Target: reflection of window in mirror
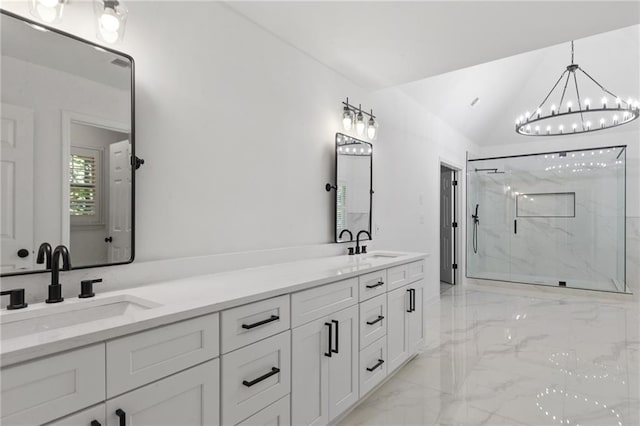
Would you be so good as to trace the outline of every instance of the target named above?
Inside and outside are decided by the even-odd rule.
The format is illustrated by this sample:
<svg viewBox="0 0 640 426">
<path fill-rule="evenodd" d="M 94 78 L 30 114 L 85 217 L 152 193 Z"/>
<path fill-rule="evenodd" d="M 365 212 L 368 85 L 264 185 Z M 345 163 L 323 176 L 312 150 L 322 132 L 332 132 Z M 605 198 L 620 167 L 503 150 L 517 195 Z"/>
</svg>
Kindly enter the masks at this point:
<svg viewBox="0 0 640 426">
<path fill-rule="evenodd" d="M 104 221 L 102 196 L 103 192 L 103 181 L 102 177 L 103 163 L 103 152 L 99 149 L 75 147 L 71 147 L 70 166 L 70 202 L 69 211 L 72 226 L 93 225 L 103 225 Z"/>
<path fill-rule="evenodd" d="M 347 228 L 346 215 L 347 217 L 347 207 L 346 198 L 347 186 L 345 182 L 339 182 L 337 186 L 336 211 L 336 225 L 338 230 L 340 231 Z"/>
</svg>

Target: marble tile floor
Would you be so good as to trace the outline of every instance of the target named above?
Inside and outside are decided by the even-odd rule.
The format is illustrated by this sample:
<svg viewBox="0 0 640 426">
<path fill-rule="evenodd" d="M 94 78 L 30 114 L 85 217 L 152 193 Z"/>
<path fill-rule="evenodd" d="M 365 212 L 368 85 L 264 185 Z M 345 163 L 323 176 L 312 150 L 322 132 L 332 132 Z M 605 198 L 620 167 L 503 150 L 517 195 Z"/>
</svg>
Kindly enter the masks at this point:
<svg viewBox="0 0 640 426">
<path fill-rule="evenodd" d="M 344 419 L 340 425 L 533 425 L 615 426 L 640 425 L 640 311 L 637 299 L 625 301 L 563 294 L 544 296 L 526 290 L 502 294 L 498 289 L 489 290 L 456 286 L 441 294 L 441 302 L 427 308 L 428 343 L 420 354 Z"/>
</svg>

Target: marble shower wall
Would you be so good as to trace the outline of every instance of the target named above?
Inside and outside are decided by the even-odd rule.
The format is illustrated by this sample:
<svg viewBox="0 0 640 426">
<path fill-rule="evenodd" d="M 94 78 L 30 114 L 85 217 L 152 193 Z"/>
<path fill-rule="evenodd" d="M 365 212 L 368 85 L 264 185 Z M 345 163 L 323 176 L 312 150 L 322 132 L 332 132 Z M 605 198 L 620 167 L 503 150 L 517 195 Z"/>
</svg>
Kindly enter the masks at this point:
<svg viewBox="0 0 640 426">
<path fill-rule="evenodd" d="M 469 251 L 468 276 L 472 277 L 555 285 L 560 281 L 567 281 L 567 286 L 612 291 L 624 291 L 624 172 L 624 154 L 619 156 L 620 150 L 571 152 L 565 157 L 541 155 L 469 162 L 468 210 L 469 217 L 479 203 L 478 254 Z M 527 206 L 533 207 L 536 202 L 536 194 L 575 193 L 575 217 L 516 217 L 516 197 L 520 206 L 520 215 Z M 561 209 L 573 214 L 573 196 L 557 195 L 558 201 L 564 204 Z M 472 248 L 473 226 L 470 218 L 468 247 Z M 628 224 L 628 234 L 637 235 L 636 224 Z M 637 273 L 630 266 L 627 276 Z M 513 221 L 517 219 L 517 233 Z"/>
</svg>

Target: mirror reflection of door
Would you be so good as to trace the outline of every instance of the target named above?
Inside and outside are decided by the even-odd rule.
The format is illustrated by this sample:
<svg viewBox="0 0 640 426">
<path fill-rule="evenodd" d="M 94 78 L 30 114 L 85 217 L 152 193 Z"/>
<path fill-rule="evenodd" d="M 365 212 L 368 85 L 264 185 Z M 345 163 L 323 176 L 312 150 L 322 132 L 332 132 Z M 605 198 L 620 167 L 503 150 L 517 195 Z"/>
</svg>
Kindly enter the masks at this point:
<svg viewBox="0 0 640 426">
<path fill-rule="evenodd" d="M 89 264 L 96 265 L 126 260 L 125 255 L 130 252 L 130 241 L 124 243 L 122 229 L 130 235 L 129 209 L 131 176 L 128 134 L 86 123 L 71 122 L 71 133 L 69 199 L 70 233 L 70 249 L 77 264 L 85 265 Z"/>
<path fill-rule="evenodd" d="M 33 210 L 34 206 L 33 187 L 34 114 L 32 109 L 2 103 L 0 130 L 1 134 L 1 166 L 0 183 L 2 196 L 0 205 L 2 246 L 1 255 L 1 273 L 7 273 L 32 269 L 34 265 L 33 228 Z"/>
</svg>

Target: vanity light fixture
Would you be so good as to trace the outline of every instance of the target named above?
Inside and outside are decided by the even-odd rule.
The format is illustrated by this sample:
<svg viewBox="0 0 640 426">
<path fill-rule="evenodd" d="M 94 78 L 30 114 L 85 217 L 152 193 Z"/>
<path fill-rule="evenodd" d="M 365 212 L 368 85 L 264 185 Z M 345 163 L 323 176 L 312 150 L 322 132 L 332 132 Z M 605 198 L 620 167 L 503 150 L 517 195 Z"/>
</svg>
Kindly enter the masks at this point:
<svg viewBox="0 0 640 426">
<path fill-rule="evenodd" d="M 362 136 L 365 132 L 369 140 L 375 140 L 378 132 L 378 123 L 372 109 L 370 113 L 362 110 L 361 103 L 357 108 L 349 103 L 349 98 L 347 98 L 345 102 L 342 102 L 343 106 L 342 121 L 344 130 L 351 131 L 355 126 L 355 130 L 358 136 Z M 365 120 L 365 116 L 369 116 L 369 120 Z"/>
<path fill-rule="evenodd" d="M 94 10 L 96 18 L 97 30 L 97 35 L 99 39 L 108 43 L 115 43 L 123 38 L 126 20 L 128 15 L 128 10 L 121 0 L 94 0 Z"/>
<path fill-rule="evenodd" d="M 30 13 L 37 18 L 44 22 L 49 24 L 54 23 L 60 20 L 62 16 L 64 7 L 66 0 L 30 0 L 29 5 Z"/>
<path fill-rule="evenodd" d="M 356 128 L 356 132 L 358 136 L 362 136 L 364 132 L 365 128 L 365 125 L 364 116 L 362 112 L 361 105 L 359 105 L 359 110 L 356 116 L 356 125 L 355 123 Z"/>
<path fill-rule="evenodd" d="M 532 115 L 528 113 L 517 118 L 515 128 L 517 133 L 528 136 L 553 136 L 579 134 L 617 127 L 635 120 L 640 114 L 640 106 L 637 99 L 628 98 L 626 102 L 607 89 L 578 65 L 574 63 L 574 42 L 571 41 L 571 64 L 567 66 L 550 91 L 536 110 L 536 114 Z M 579 71 L 604 94 L 614 97 L 610 103 L 606 95 L 601 98 L 600 107 L 592 104 L 589 98 L 581 98 L 577 75 Z M 552 103 L 549 115 L 543 115 L 543 107 L 566 76 L 558 105 Z M 576 105 L 570 100 L 564 103 L 570 81 L 575 88 Z M 556 124 L 552 127 L 548 125 L 545 132 L 540 132 L 537 125 L 532 129 L 533 123 L 540 124 Z M 599 126 L 592 126 L 592 122 L 588 118 L 598 122 Z M 570 131 L 564 131 L 566 123 Z M 566 105 L 566 109 L 562 110 L 562 105 Z"/>
</svg>

